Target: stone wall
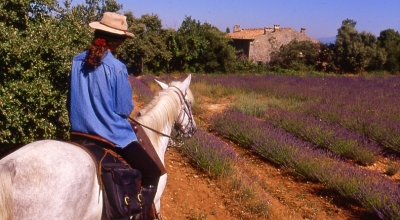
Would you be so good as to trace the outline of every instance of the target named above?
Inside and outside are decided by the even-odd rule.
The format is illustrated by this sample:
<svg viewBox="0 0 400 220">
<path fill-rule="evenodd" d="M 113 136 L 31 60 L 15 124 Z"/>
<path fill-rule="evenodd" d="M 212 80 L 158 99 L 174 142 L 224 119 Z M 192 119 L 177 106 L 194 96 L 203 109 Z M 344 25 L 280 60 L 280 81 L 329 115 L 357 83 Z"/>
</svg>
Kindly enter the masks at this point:
<svg viewBox="0 0 400 220">
<path fill-rule="evenodd" d="M 273 29 L 271 28 L 266 30 L 264 35 L 257 36 L 250 44 L 249 53 L 249 59 L 256 62 L 270 62 L 270 55 L 273 51 L 277 51 L 283 45 L 287 44 L 291 41 L 295 39 L 299 41 L 304 41 L 308 40 L 318 44 L 319 41 L 314 39 L 310 37 L 305 34 L 305 30 L 306 29 L 302 28 L 301 32 L 294 30 L 290 28 L 285 28 Z"/>
<path fill-rule="evenodd" d="M 320 42 L 306 35 L 306 29 L 302 28 L 298 31 L 294 30 L 291 28 L 281 28 L 279 24 L 275 24 L 274 27 L 257 28 L 247 29 L 241 29 L 240 25 L 234 25 L 234 31 L 232 34 L 228 34 L 233 40 L 232 46 L 235 46 L 237 52 L 241 51 L 238 56 L 244 56 L 251 60 L 255 62 L 270 62 L 270 55 L 273 51 L 277 51 L 283 45 L 288 44 L 291 40 L 305 41 L 307 40 L 316 43 Z"/>
</svg>

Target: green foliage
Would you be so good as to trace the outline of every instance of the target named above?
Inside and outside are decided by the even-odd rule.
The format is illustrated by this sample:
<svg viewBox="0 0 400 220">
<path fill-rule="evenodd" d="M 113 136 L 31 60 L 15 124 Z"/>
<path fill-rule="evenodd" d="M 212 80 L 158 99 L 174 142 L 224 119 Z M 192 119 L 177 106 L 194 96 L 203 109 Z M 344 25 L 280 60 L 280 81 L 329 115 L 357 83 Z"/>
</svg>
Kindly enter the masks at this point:
<svg viewBox="0 0 400 220">
<path fill-rule="evenodd" d="M 239 57 L 237 58 L 232 63 L 232 69 L 237 73 L 265 73 L 269 71 L 270 69 L 269 65 L 265 63 L 260 62 L 256 63 L 246 58 Z"/>
<path fill-rule="evenodd" d="M 264 116 L 266 111 L 268 107 L 268 102 L 264 100 L 262 95 L 251 92 L 252 93 L 244 94 L 239 94 L 237 100 L 233 103 L 233 108 L 238 110 L 242 112 L 246 115 L 254 117 L 259 117 L 257 118 Z"/>
<path fill-rule="evenodd" d="M 389 176 L 394 176 L 397 172 L 398 174 L 398 172 L 400 168 L 399 164 L 396 163 L 395 158 L 396 157 L 393 156 L 389 157 L 389 162 L 387 166 L 386 171 L 384 173 Z"/>
<path fill-rule="evenodd" d="M 137 73 L 150 72 L 166 72 L 168 69 L 168 63 L 171 59 L 171 53 L 168 49 L 166 44 L 167 38 L 171 31 L 162 29 L 162 25 L 161 21 L 157 15 L 151 15 L 145 14 L 139 19 L 135 18 L 131 12 L 128 12 L 124 14 L 128 17 L 129 26 L 128 24 L 129 30 L 135 34 L 135 38 L 132 40 L 127 40 L 119 49 L 118 54 L 122 59 L 123 62 L 127 65 L 129 72 Z"/>
<path fill-rule="evenodd" d="M 139 19 L 134 17 L 131 12 L 124 13 L 128 18 L 129 27 L 130 31 L 134 33 L 136 37 L 132 40 L 127 41 L 118 51 L 118 55 L 126 64 L 130 72 L 137 74 L 148 72 L 156 73 L 167 72 L 183 72 L 187 71 L 196 72 L 204 72 L 208 73 L 215 72 L 227 72 L 232 69 L 235 59 L 235 51 L 233 47 L 228 44 L 230 40 L 225 33 L 221 32 L 215 27 L 207 23 L 202 24 L 198 21 L 192 20 L 190 17 L 186 17 L 178 31 L 171 29 L 163 29 L 161 21 L 157 15 L 144 15 Z"/>
<path fill-rule="evenodd" d="M 231 68 L 231 62 L 235 60 L 235 51 L 233 47 L 229 45 L 230 39 L 226 35 L 226 34 L 220 31 L 215 27 L 207 23 L 202 24 L 198 21 L 195 20 L 190 17 L 185 17 L 185 18 L 175 36 L 171 36 L 168 44 L 171 49 L 173 57 L 173 62 L 171 62 L 171 69 L 178 71 L 203 72 L 207 73 L 214 72 L 228 72 Z"/>
<path fill-rule="evenodd" d="M 377 39 L 373 34 L 364 31 L 360 33 L 355 28 L 357 22 L 350 19 L 344 19 L 338 31 L 335 44 L 324 44 L 316 45 L 309 42 L 299 42 L 295 40 L 285 45 L 281 46 L 280 50 L 271 53 L 271 60 L 269 64 L 273 70 L 279 70 L 279 68 L 288 69 L 304 72 L 314 70 L 326 72 L 351 73 L 361 73 L 364 71 L 377 71 L 385 69 L 393 73 L 398 73 L 400 66 L 400 40 L 399 33 L 391 29 L 386 30 L 381 32 L 381 36 Z"/>
<path fill-rule="evenodd" d="M 270 66 L 278 66 L 286 69 L 303 70 L 312 70 L 316 64 L 316 61 L 319 54 L 319 45 L 315 44 L 310 41 L 300 41 L 294 40 L 284 46 L 283 44 L 279 50 L 280 51 L 272 52 L 271 57 Z"/>
<path fill-rule="evenodd" d="M 328 72 L 335 72 L 336 68 L 333 59 L 334 61 L 334 44 L 325 44 L 321 43 L 320 45 L 320 49 L 317 61 L 316 62 L 316 69 L 317 71 Z"/>
<path fill-rule="evenodd" d="M 378 40 L 379 47 L 384 49 L 387 53 L 387 60 L 385 64 L 384 65 L 384 69 L 389 71 L 392 73 L 400 73 L 400 33 L 397 31 L 392 30 L 394 29 L 386 29 L 388 30 L 381 31 Z"/>
<path fill-rule="evenodd" d="M 336 39 L 334 50 L 335 54 L 334 61 L 340 72 L 346 72 L 359 73 L 364 70 L 368 69 L 372 69 L 381 68 L 386 61 L 386 52 L 382 49 L 377 47 L 377 39 L 373 34 L 365 32 L 360 33 L 359 34 L 355 28 L 356 22 L 350 19 L 347 19 L 342 22 L 342 26 L 338 29 L 338 33 Z"/>
<path fill-rule="evenodd" d="M 87 8 L 80 6 L 69 8 L 66 0 L 66 8 L 62 8 L 56 5 L 54 1 L 36 1 L 20 0 L 18 1 L 9 1 L 0 3 L 0 81 L 1 85 L 0 96 L 0 141 L 3 146 L 10 146 L 19 143 L 27 143 L 36 139 L 51 138 L 66 138 L 69 127 L 66 105 L 66 98 L 71 61 L 74 55 L 84 50 L 90 41 L 91 34 L 87 24 L 81 19 L 87 15 Z"/>
</svg>

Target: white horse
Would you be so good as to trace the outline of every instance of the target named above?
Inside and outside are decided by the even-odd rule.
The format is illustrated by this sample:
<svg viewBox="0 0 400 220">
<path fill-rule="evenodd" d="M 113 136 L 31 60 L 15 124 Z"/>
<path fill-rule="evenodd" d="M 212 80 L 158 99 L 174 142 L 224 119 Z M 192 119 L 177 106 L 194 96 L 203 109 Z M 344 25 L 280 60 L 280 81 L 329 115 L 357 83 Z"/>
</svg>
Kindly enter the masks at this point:
<svg viewBox="0 0 400 220">
<path fill-rule="evenodd" d="M 101 219 L 103 200 L 101 191 L 98 183 L 95 165 L 91 157 L 83 150 L 75 145 L 60 141 L 52 140 L 43 140 L 30 143 L 0 160 L 0 220 L 17 220 L 60 219 L 71 220 L 86 219 L 90 220 Z M 190 74 L 183 82 L 171 83 L 170 85 L 157 81 L 162 89 L 147 106 L 143 108 L 136 120 L 150 129 L 144 129 L 163 163 L 170 135 L 174 127 L 181 136 L 191 136 L 196 126 L 191 113 L 191 104 L 193 97 L 189 88 L 191 78 Z M 160 199 L 166 185 L 167 176 L 165 173 L 160 179 L 155 201 L 157 212 L 160 213 Z M 159 132 L 152 131 L 153 129 Z"/>
</svg>

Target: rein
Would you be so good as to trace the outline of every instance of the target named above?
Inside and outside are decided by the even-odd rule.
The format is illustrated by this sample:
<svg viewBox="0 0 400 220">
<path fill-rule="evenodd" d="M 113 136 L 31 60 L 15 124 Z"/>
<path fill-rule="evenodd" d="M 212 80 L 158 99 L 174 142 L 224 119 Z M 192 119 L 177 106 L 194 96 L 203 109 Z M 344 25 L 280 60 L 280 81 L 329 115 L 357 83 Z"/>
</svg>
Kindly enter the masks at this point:
<svg viewBox="0 0 400 220">
<path fill-rule="evenodd" d="M 181 138 L 176 138 L 175 136 L 175 138 L 171 136 L 158 131 L 139 122 L 133 118 L 131 117 L 127 117 L 131 120 L 137 124 L 154 132 L 162 136 L 177 140 L 181 140 Z"/>
<path fill-rule="evenodd" d="M 178 137 L 178 133 L 176 137 L 173 137 L 169 135 L 165 134 L 154 129 L 145 125 L 130 117 L 127 117 L 132 121 L 140 126 L 150 130 L 162 136 L 167 137 L 169 138 L 168 147 L 181 147 L 184 143 L 182 138 Z M 178 141 L 178 143 L 175 142 Z"/>
</svg>

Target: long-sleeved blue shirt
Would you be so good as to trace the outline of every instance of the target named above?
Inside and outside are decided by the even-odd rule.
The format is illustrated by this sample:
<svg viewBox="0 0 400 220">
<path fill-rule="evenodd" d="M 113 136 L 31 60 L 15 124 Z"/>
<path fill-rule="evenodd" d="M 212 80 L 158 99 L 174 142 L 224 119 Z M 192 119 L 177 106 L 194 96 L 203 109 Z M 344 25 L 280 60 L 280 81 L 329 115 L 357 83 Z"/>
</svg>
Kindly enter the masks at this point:
<svg viewBox="0 0 400 220">
<path fill-rule="evenodd" d="M 72 131 L 95 134 L 107 139 L 112 142 L 117 146 L 124 147 L 133 141 L 137 140 L 136 135 L 127 119 L 134 107 L 132 99 L 132 90 L 129 83 L 127 69 L 125 65 L 114 57 L 111 52 L 106 52 L 102 60 L 102 64 L 94 70 L 88 70 L 83 68 L 86 51 L 75 56 L 72 62 L 71 78 L 69 96 L 69 117 Z"/>
</svg>

